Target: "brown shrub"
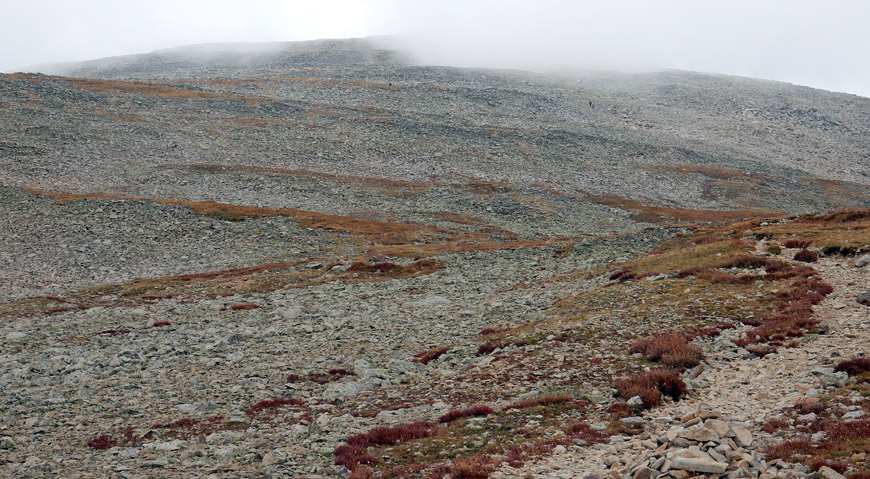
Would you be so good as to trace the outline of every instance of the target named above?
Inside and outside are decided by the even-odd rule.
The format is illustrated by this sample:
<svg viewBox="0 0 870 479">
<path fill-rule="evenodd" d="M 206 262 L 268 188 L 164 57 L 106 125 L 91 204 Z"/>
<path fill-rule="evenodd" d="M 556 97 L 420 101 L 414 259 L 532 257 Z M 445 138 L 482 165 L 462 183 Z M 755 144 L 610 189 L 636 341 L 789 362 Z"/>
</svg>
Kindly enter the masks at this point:
<svg viewBox="0 0 870 479">
<path fill-rule="evenodd" d="M 857 357 L 839 362 L 835 367 L 835 371 L 844 371 L 851 376 L 856 376 L 865 372 L 870 372 L 870 357 Z"/>
<path fill-rule="evenodd" d="M 476 455 L 468 457 L 455 459 L 454 464 L 451 470 L 451 477 L 459 479 L 486 479 L 498 467 L 489 456 L 483 455 Z"/>
<path fill-rule="evenodd" d="M 615 402 L 608 407 L 606 411 L 610 414 L 617 417 L 627 417 L 633 415 L 631 408 L 624 402 Z"/>
<path fill-rule="evenodd" d="M 513 409 L 523 409 L 536 406 L 543 406 L 568 402 L 572 401 L 572 397 L 565 395 L 543 395 L 539 397 L 527 399 L 506 405 L 502 409 L 503 412 Z"/>
<path fill-rule="evenodd" d="M 113 447 L 117 446 L 117 441 L 105 434 L 97 436 L 88 441 L 87 445 L 93 449 L 102 450 L 109 449 Z"/>
<path fill-rule="evenodd" d="M 440 346 L 415 354 L 412 360 L 413 362 L 417 362 L 423 364 L 427 364 L 432 361 L 444 354 L 450 349 L 446 346 Z"/>
<path fill-rule="evenodd" d="M 633 277 L 633 274 L 631 273 L 632 269 L 631 267 L 626 267 L 612 273 L 609 277 L 609 280 L 613 281 L 618 280 L 622 280 L 624 277 L 629 276 Z"/>
<path fill-rule="evenodd" d="M 337 465 L 342 465 L 353 471 L 359 464 L 375 464 L 378 460 L 367 453 L 366 448 L 367 447 L 350 445 L 339 445 L 334 451 L 335 458 L 334 463 Z"/>
<path fill-rule="evenodd" d="M 703 357 L 701 349 L 689 343 L 685 334 L 677 333 L 661 333 L 651 337 L 639 339 L 632 343 L 630 353 L 641 353 L 648 359 L 670 367 L 692 367 L 698 364 Z"/>
<path fill-rule="evenodd" d="M 373 479 L 373 472 L 371 468 L 367 466 L 363 466 L 355 469 L 351 473 L 348 477 L 348 479 Z M 336 461 L 336 465 L 339 465 Z"/>
<path fill-rule="evenodd" d="M 818 261 L 818 254 L 810 250 L 806 249 L 802 249 L 795 254 L 793 259 L 796 261 L 799 261 L 807 263 L 812 263 Z"/>
<path fill-rule="evenodd" d="M 478 416 L 485 416 L 493 413 L 494 411 L 491 407 L 479 405 L 462 410 L 452 410 L 445 414 L 439 417 L 438 422 L 441 423 L 447 423 L 460 418 Z"/>
<path fill-rule="evenodd" d="M 382 426 L 373 428 L 367 432 L 348 437 L 346 442 L 350 445 L 356 446 L 367 447 L 377 445 L 390 445 L 395 444 L 400 441 L 404 441 L 432 436 L 435 426 L 433 423 L 423 422 L 415 422 L 392 427 Z"/>
<path fill-rule="evenodd" d="M 612 387 L 617 390 L 619 396 L 627 399 L 637 395 L 642 399 L 644 408 L 648 409 L 659 405 L 662 393 L 677 401 L 687 390 L 686 384 L 682 381 L 677 373 L 671 370 L 655 369 L 649 371 L 618 379 L 614 382 Z"/>
<path fill-rule="evenodd" d="M 230 309 L 235 310 L 250 310 L 259 308 L 261 307 L 257 304 L 253 303 L 237 303 L 239 304 L 235 304 L 231 305 Z"/>
<path fill-rule="evenodd" d="M 790 424 L 788 421 L 780 418 L 771 418 L 765 422 L 761 429 L 765 432 L 772 434 L 780 430 L 789 426 Z"/>
</svg>

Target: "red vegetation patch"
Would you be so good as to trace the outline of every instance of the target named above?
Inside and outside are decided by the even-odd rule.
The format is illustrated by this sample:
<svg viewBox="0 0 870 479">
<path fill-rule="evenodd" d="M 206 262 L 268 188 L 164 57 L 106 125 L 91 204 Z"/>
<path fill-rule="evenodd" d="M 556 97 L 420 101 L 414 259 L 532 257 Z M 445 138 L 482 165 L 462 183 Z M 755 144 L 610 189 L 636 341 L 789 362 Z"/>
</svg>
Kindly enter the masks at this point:
<svg viewBox="0 0 870 479">
<path fill-rule="evenodd" d="M 157 321 L 152 324 L 149 328 L 154 328 L 171 326 L 171 321 L 167 321 L 163 320 L 165 321 Z"/>
<path fill-rule="evenodd" d="M 283 406 L 291 405 L 298 406 L 304 406 L 304 401 L 293 398 L 276 398 L 272 399 L 260 401 L 245 410 L 245 414 L 251 417 L 259 413 L 270 410 L 273 410 Z"/>
<path fill-rule="evenodd" d="M 532 398 L 515 402 L 503 407 L 502 411 L 507 411 L 513 409 L 525 409 L 530 407 L 551 405 L 552 404 L 558 404 L 572 401 L 572 397 L 565 395 L 543 395 L 537 398 Z"/>
<path fill-rule="evenodd" d="M 795 254 L 793 259 L 796 261 L 799 261 L 807 263 L 812 263 L 818 261 L 818 254 L 810 250 L 806 249 L 802 249 Z"/>
<path fill-rule="evenodd" d="M 635 396 L 639 396 L 643 402 L 644 409 L 648 409 L 658 405 L 662 394 L 666 395 L 677 401 L 687 390 L 686 385 L 673 370 L 654 369 L 649 371 L 618 379 L 612 384 L 621 397 L 628 399 Z"/>
<path fill-rule="evenodd" d="M 327 373 L 317 372 L 308 373 L 307 378 L 311 381 L 320 384 L 325 384 L 337 381 L 346 376 L 356 376 L 356 373 L 345 369 L 331 369 L 326 372 Z"/>
<path fill-rule="evenodd" d="M 619 281 L 623 282 L 634 277 L 632 273 L 632 267 L 626 267 L 612 273 L 608 279 L 612 281 L 621 280 Z"/>
<path fill-rule="evenodd" d="M 506 347 L 510 343 L 503 343 L 487 342 L 480 345 L 476 353 L 477 357 L 491 353 L 497 349 Z"/>
<path fill-rule="evenodd" d="M 469 457 L 459 458 L 455 460 L 450 472 L 451 478 L 464 479 L 487 479 L 493 471 L 498 467 L 494 462 L 492 458 L 486 455 L 475 455 Z"/>
<path fill-rule="evenodd" d="M 436 426 L 434 423 L 424 422 L 415 422 L 392 427 L 383 426 L 374 428 L 367 432 L 348 437 L 346 441 L 348 445 L 365 447 L 369 447 L 379 445 L 392 445 L 401 441 L 405 441 L 427 437 L 432 435 Z"/>
<path fill-rule="evenodd" d="M 448 423 L 460 418 L 478 416 L 484 416 L 494 413 L 493 409 L 487 406 L 478 405 L 473 407 L 462 410 L 452 410 L 445 414 L 439 417 L 438 422 L 441 423 Z"/>
<path fill-rule="evenodd" d="M 637 340 L 631 344 L 630 353 L 641 353 L 651 361 L 655 361 L 667 366 L 677 368 L 693 367 L 699 363 L 703 356 L 701 349 L 696 346 L 690 344 L 686 335 L 679 333 L 662 333 L 650 337 Z"/>
<path fill-rule="evenodd" d="M 415 354 L 412 360 L 413 362 L 417 362 L 423 364 L 427 364 L 432 361 L 444 354 L 450 349 L 446 346 L 440 346 Z"/>
<path fill-rule="evenodd" d="M 608 413 L 616 417 L 626 417 L 634 415 L 631 408 L 624 402 L 615 402 L 608 407 L 607 410 Z"/>
<path fill-rule="evenodd" d="M 94 449 L 101 450 L 109 449 L 113 447 L 117 446 L 117 442 L 111 437 L 105 434 L 102 434 L 91 439 L 87 444 L 90 447 Z"/>
<path fill-rule="evenodd" d="M 844 371 L 851 376 L 856 376 L 866 372 L 870 372 L 870 357 L 857 357 L 839 362 L 835 367 L 835 371 Z"/>
<path fill-rule="evenodd" d="M 166 424 L 162 427 L 169 428 L 187 428 L 195 426 L 201 422 L 201 421 L 194 419 L 184 417 L 186 418 L 181 418 Z"/>
<path fill-rule="evenodd" d="M 334 451 L 336 465 L 342 465 L 353 471 L 358 465 L 365 464 L 373 464 L 377 463 L 377 459 L 367 453 L 367 449 L 365 446 L 353 445 L 340 445 Z M 368 471 L 372 471 L 369 467 Z"/>
<path fill-rule="evenodd" d="M 863 466 L 868 466 L 867 455 L 860 456 L 866 452 L 870 446 L 870 418 L 851 421 L 838 421 L 830 423 L 824 428 L 825 438 L 816 443 L 804 439 L 784 441 L 769 447 L 764 452 L 769 460 L 778 459 L 794 462 L 800 462 L 808 465 L 815 470 L 823 466 L 827 466 L 841 473 L 846 472 L 850 467 L 861 466 L 850 459 L 854 457 L 862 457 Z"/>
<path fill-rule="evenodd" d="M 336 465 L 343 465 L 353 471 L 361 464 L 374 464 L 379 461 L 367 452 L 367 448 L 375 446 L 392 445 L 410 440 L 428 437 L 434 434 L 436 425 L 428 422 L 416 422 L 392 427 L 382 426 L 373 428 L 367 432 L 351 436 L 346 439 L 347 444 L 338 446 L 334 451 Z"/>
<path fill-rule="evenodd" d="M 352 471 L 348 478 L 349 479 L 373 479 L 373 471 L 370 467 L 364 466 L 356 469 Z M 338 458 L 336 460 L 336 464 L 339 465 Z"/>
<path fill-rule="evenodd" d="M 775 298 L 778 309 L 777 313 L 761 319 L 756 327 L 748 331 L 745 337 L 734 342 L 739 346 L 744 347 L 754 343 L 771 342 L 775 345 L 780 344 L 784 339 L 804 336 L 804 331 L 818 328 L 818 321 L 813 317 L 812 306 L 822 301 L 825 296 L 833 292 L 833 287 L 818 278 L 810 277 L 800 277 L 791 283 L 788 288 L 777 293 Z M 770 351 L 758 350 L 750 351 L 760 356 L 775 351 L 775 349 Z"/>
<path fill-rule="evenodd" d="M 232 310 L 250 310 L 259 308 L 261 307 L 257 304 L 253 303 L 238 303 L 230 306 L 231 311 Z"/>
</svg>

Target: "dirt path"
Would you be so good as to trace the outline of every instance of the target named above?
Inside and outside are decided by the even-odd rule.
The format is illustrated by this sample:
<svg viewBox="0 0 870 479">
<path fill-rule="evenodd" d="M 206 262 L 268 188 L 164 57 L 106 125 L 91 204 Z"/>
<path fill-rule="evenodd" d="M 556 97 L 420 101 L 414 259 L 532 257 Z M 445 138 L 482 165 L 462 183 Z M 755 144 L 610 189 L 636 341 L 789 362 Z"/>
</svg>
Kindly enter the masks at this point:
<svg viewBox="0 0 870 479">
<path fill-rule="evenodd" d="M 870 289 L 870 270 L 854 268 L 849 260 L 842 258 L 824 258 L 815 265 L 824 279 L 836 290 L 815 308 L 816 317 L 830 330 L 825 334 L 812 338 L 796 348 L 781 348 L 778 353 L 759 358 L 720 362 L 712 361 L 709 368 L 695 379 L 709 383 L 678 403 L 668 403 L 645 414 L 649 431 L 663 431 L 680 422 L 678 418 L 704 410 L 713 410 L 732 423 L 742 425 L 751 431 L 755 439 L 752 449 L 771 440 L 770 435 L 761 431 L 761 424 L 801 398 L 813 396 L 823 388 L 819 373 L 812 373 L 815 368 L 830 367 L 845 358 L 870 350 L 870 309 L 857 303 L 854 298 L 862 291 Z M 493 478 L 526 478 L 530 477 L 563 478 L 596 476 L 618 478 L 626 477 L 632 465 L 637 464 L 658 445 L 648 433 L 620 442 L 598 445 L 592 448 L 572 447 L 516 469 L 505 466 L 494 474 Z M 791 476 L 780 471 L 781 477 L 795 477 L 793 470 Z"/>
</svg>

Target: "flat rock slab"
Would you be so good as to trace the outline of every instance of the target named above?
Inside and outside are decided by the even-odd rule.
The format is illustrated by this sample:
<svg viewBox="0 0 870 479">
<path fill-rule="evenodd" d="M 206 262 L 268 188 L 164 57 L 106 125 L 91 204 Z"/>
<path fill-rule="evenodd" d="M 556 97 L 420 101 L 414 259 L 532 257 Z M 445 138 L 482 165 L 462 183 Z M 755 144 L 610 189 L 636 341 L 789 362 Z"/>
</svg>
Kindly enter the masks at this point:
<svg viewBox="0 0 870 479">
<path fill-rule="evenodd" d="M 703 426 L 697 425 L 683 430 L 678 433 L 678 436 L 690 440 L 700 442 L 719 441 L 720 437 L 715 431 Z"/>
<path fill-rule="evenodd" d="M 681 457 L 676 457 L 673 462 L 672 468 L 680 470 L 684 470 L 692 472 L 717 473 L 724 473 L 728 466 L 728 464 L 716 461 L 701 458 Z"/>
</svg>

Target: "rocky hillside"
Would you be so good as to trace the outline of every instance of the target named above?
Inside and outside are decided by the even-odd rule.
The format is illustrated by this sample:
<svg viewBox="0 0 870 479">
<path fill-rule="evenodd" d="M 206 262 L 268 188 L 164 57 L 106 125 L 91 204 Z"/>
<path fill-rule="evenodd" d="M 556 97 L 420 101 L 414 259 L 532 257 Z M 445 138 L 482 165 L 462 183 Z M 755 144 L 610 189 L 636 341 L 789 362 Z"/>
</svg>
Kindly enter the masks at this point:
<svg viewBox="0 0 870 479">
<path fill-rule="evenodd" d="M 559 76 L 414 65 L 402 54 L 362 39 L 266 45 L 205 45 L 54 67 L 46 74 L 0 74 L 0 474 L 9 477 L 477 477 L 535 474 L 554 451 L 616 479 L 643 470 L 685 479 L 690 469 L 670 468 L 677 457 L 717 462 L 726 477 L 805 477 L 814 467 L 863 479 L 867 469 L 862 414 L 870 413 L 863 366 L 868 324 L 848 325 L 841 359 L 852 358 L 858 366 L 842 366 L 832 353 L 821 366 L 820 382 L 801 376 L 808 387 L 759 411 L 765 417 L 692 416 L 679 408 L 719 390 L 711 378 L 730 378 L 729 367 L 763 368 L 762 358 L 808 357 L 801 352 L 841 321 L 820 321 L 814 308 L 825 307 L 838 292 L 868 289 L 866 268 L 841 272 L 870 249 L 870 99 L 736 77 L 670 72 L 624 75 L 583 73 Z M 825 454 L 771 448 L 784 439 L 822 444 L 838 427 L 858 431 L 854 443 L 825 442 Z M 796 419 L 790 408 L 811 389 L 826 395 L 815 422 Z M 690 428 L 709 419 L 722 443 L 666 435 L 668 426 Z M 658 441 L 672 450 L 632 456 L 625 446 Z M 649 423 L 660 404 L 686 418 Z M 837 296 L 858 319 L 866 308 L 846 296 Z M 694 445 L 705 457 L 691 457 L 676 449 Z M 798 215 L 807 212 L 852 208 L 845 213 Z"/>
</svg>

